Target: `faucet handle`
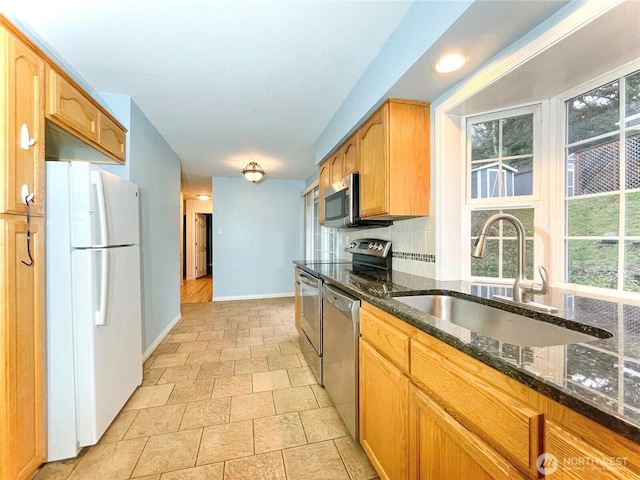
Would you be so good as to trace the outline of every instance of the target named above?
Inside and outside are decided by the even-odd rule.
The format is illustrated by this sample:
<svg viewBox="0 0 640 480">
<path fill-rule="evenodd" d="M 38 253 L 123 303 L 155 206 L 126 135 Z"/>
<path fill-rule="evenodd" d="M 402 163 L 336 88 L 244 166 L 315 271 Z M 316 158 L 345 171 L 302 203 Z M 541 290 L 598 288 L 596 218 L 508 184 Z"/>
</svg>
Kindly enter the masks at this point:
<svg viewBox="0 0 640 480">
<path fill-rule="evenodd" d="M 541 284 L 535 283 L 533 284 L 531 289 L 532 293 L 537 294 L 546 294 L 548 291 L 548 274 L 544 266 L 539 266 L 538 269 L 542 282 Z"/>
</svg>

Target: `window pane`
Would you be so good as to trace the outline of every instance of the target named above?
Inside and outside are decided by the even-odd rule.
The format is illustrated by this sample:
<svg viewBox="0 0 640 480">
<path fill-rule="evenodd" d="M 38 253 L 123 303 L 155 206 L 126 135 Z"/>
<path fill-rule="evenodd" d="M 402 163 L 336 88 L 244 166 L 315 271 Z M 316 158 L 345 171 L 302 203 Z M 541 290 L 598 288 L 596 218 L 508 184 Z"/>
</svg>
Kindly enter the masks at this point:
<svg viewBox="0 0 640 480">
<path fill-rule="evenodd" d="M 527 157 L 523 158 L 507 160 L 503 161 L 503 169 L 505 172 L 504 178 L 505 184 L 504 188 L 505 192 L 505 196 L 513 196 L 532 195 L 533 177 L 533 157 Z"/>
<path fill-rule="evenodd" d="M 482 226 L 487 219 L 493 215 L 499 213 L 508 213 L 518 218 L 522 223 L 525 229 L 525 237 L 532 237 L 534 230 L 534 209 L 528 208 L 526 209 L 492 210 L 479 210 L 471 212 L 471 232 L 474 239 L 479 235 Z M 515 237 L 516 233 L 515 228 L 507 221 L 498 221 L 489 229 L 489 237 L 498 237 L 500 223 L 502 223 L 503 233 L 504 237 Z"/>
<path fill-rule="evenodd" d="M 471 258 L 471 274 L 474 276 L 489 277 L 499 278 L 499 240 L 487 240 L 485 257 L 483 259 Z M 472 240 L 472 248 L 474 242 Z"/>
<path fill-rule="evenodd" d="M 591 198 L 576 198 L 572 199 L 567 202 L 567 234 L 570 236 L 602 236 L 609 233 L 613 233 L 617 234 L 619 226 L 619 195 L 607 195 L 607 196 Z"/>
<path fill-rule="evenodd" d="M 568 143 L 573 143 L 617 130 L 616 124 L 619 120 L 619 87 L 618 80 L 594 89 L 567 102 L 567 119 Z"/>
<path fill-rule="evenodd" d="M 567 268 L 568 282 L 582 285 L 586 285 L 604 288 L 617 289 L 618 264 L 617 260 L 618 252 L 618 244 L 606 240 L 602 241 L 580 240 L 568 240 L 567 245 Z"/>
<path fill-rule="evenodd" d="M 522 116 L 512 117 L 504 119 L 503 124 L 503 150 L 502 157 L 531 154 L 533 153 L 533 114 L 528 114 Z"/>
<path fill-rule="evenodd" d="M 627 133 L 625 144 L 625 152 L 626 162 L 625 166 L 626 184 L 626 189 L 633 189 L 640 188 L 640 134 L 636 131 L 631 131 Z"/>
<path fill-rule="evenodd" d="M 517 240 L 503 240 L 503 266 L 502 277 L 507 278 L 515 278 L 517 273 Z M 528 239 L 525 243 L 525 273 L 528 279 L 533 279 L 533 241 Z"/>
<path fill-rule="evenodd" d="M 626 194 L 626 212 L 625 221 L 626 229 L 625 231 L 626 235 L 640 236 L 640 192 Z"/>
<path fill-rule="evenodd" d="M 625 96 L 626 100 L 626 118 L 639 113 L 640 113 L 640 71 L 626 77 L 626 87 L 625 85 L 626 92 Z"/>
<path fill-rule="evenodd" d="M 499 121 L 494 121 L 472 124 L 471 129 L 472 160 L 477 160 L 493 158 L 496 158 L 500 155 L 498 151 L 499 147 L 498 137 L 499 133 Z"/>
<path fill-rule="evenodd" d="M 640 292 L 640 241 L 627 241 L 625 244 L 625 255 L 624 278 L 624 291 Z"/>
<path fill-rule="evenodd" d="M 512 224 L 507 221 L 499 220 L 489 228 L 485 258 L 481 259 L 471 258 L 471 273 L 475 276 L 511 278 L 515 278 L 517 267 L 517 248 L 516 231 Z M 527 209 L 497 210 L 481 210 L 471 212 L 472 247 L 485 221 L 494 214 L 502 212 L 516 216 L 523 223 L 526 237 L 533 236 L 534 224 L 534 211 L 531 207 Z M 526 240 L 525 244 L 526 266 L 526 275 L 530 277 L 533 273 L 533 240 Z M 500 276 L 499 256 L 501 245 L 502 245 L 502 273 Z M 502 229 L 502 243 L 500 241 L 500 225 Z"/>
<path fill-rule="evenodd" d="M 607 138 L 570 148 L 568 163 L 573 163 L 573 191 L 575 196 L 614 191 L 620 190 L 619 154 L 619 140 Z"/>
</svg>

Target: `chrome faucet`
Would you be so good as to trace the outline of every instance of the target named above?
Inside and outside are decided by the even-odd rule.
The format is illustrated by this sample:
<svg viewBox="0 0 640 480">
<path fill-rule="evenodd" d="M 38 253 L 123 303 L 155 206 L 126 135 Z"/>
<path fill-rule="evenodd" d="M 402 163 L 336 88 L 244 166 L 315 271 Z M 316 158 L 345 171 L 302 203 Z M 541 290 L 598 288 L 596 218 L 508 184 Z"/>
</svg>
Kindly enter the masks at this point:
<svg viewBox="0 0 640 480">
<path fill-rule="evenodd" d="M 475 243 L 472 252 L 473 257 L 481 259 L 485 256 L 487 232 L 496 221 L 505 220 L 512 224 L 516 230 L 517 236 L 517 268 L 516 277 L 514 282 L 512 299 L 502 296 L 493 296 L 511 303 L 523 305 L 538 310 L 552 312 L 558 312 L 557 308 L 529 301 L 529 294 L 542 295 L 547 293 L 548 289 L 548 275 L 546 270 L 543 266 L 539 266 L 539 273 L 543 283 L 537 283 L 526 278 L 525 271 L 525 233 L 524 226 L 518 218 L 512 215 L 504 213 L 498 213 L 488 218 L 484 223 L 478 238 Z"/>
</svg>

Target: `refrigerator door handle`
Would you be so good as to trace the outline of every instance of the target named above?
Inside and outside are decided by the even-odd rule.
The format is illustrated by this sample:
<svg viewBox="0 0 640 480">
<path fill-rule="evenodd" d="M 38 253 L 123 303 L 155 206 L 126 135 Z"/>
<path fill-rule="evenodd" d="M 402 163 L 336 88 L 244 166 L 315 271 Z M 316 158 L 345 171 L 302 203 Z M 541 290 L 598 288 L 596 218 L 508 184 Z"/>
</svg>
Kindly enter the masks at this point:
<svg viewBox="0 0 640 480">
<path fill-rule="evenodd" d="M 107 236 L 108 230 L 106 212 L 106 205 L 104 187 L 100 171 L 96 170 L 91 170 L 91 183 L 95 186 L 97 199 L 99 218 L 101 241 L 102 245 L 108 245 L 108 238 Z"/>
<path fill-rule="evenodd" d="M 100 288 L 99 293 L 99 302 L 98 309 L 95 313 L 95 324 L 98 326 L 105 326 L 107 318 L 107 300 L 109 277 L 108 266 L 109 268 L 109 252 L 106 248 L 102 250 L 98 250 L 94 253 L 99 253 L 101 257 Z"/>
</svg>

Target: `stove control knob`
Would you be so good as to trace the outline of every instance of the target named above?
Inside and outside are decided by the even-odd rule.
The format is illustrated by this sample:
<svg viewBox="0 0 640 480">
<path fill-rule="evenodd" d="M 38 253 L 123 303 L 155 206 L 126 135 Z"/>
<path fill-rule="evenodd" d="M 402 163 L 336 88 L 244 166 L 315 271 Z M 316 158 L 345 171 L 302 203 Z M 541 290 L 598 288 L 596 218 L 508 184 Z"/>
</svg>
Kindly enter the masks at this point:
<svg viewBox="0 0 640 480">
<path fill-rule="evenodd" d="M 378 250 L 381 251 L 385 248 L 384 247 L 382 244 L 378 244 L 377 247 Z"/>
<path fill-rule="evenodd" d="M 349 244 L 349 248 L 355 248 L 357 246 L 356 242 L 352 242 Z"/>
<path fill-rule="evenodd" d="M 374 247 L 374 244 L 372 243 L 370 243 L 368 248 L 371 249 L 375 248 Z"/>
</svg>

